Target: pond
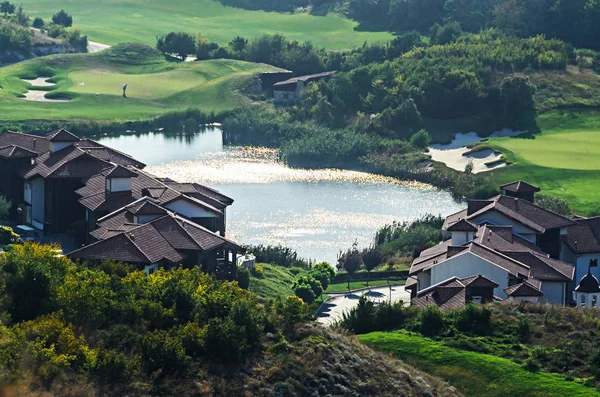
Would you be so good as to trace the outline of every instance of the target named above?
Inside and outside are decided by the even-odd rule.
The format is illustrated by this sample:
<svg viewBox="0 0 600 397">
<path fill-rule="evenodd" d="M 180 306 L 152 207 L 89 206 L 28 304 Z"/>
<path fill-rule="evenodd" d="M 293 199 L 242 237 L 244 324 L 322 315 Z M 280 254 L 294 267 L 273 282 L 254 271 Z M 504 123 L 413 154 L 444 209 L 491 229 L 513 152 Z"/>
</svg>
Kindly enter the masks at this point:
<svg viewBox="0 0 600 397">
<path fill-rule="evenodd" d="M 201 133 L 173 135 L 158 133 L 112 136 L 104 136 L 96 140 L 106 145 L 130 154 L 148 165 L 146 170 L 154 175 L 184 182 L 197 182 L 214 188 L 233 198 L 235 202 L 227 211 L 227 232 L 229 237 L 242 244 L 280 244 L 296 249 L 300 256 L 334 264 L 339 251 L 350 247 L 356 239 L 361 248 L 370 244 L 377 229 L 388 223 L 415 219 L 427 213 L 446 215 L 460 210 L 462 206 L 454 201 L 450 194 L 425 184 L 403 181 L 362 172 L 330 169 L 318 170 L 293 169 L 278 161 L 276 150 L 261 148 L 223 146 L 221 129 L 210 128 Z"/>
</svg>

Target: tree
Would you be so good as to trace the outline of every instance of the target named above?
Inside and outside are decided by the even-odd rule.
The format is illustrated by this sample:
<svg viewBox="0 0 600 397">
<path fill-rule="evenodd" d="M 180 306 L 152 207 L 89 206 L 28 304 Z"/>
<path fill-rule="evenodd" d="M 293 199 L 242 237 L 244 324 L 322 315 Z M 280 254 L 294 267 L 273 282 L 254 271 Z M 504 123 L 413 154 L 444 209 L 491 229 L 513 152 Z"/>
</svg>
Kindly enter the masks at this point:
<svg viewBox="0 0 600 397">
<path fill-rule="evenodd" d="M 36 17 L 33 21 L 32 26 L 35 28 L 39 29 L 43 28 L 45 24 L 42 18 Z"/>
<path fill-rule="evenodd" d="M 370 277 L 370 272 L 383 262 L 383 256 L 380 250 L 376 246 L 372 245 L 369 247 L 364 249 L 362 255 L 362 260 L 368 273 L 367 286 L 368 288 Z"/>
<path fill-rule="evenodd" d="M 248 43 L 248 40 L 240 36 L 236 36 L 229 44 L 230 48 L 235 52 L 239 53 L 243 52 L 246 48 Z"/>
<path fill-rule="evenodd" d="M 20 5 L 16 13 L 16 19 L 18 24 L 25 27 L 28 27 L 30 23 L 30 18 L 24 11 L 22 5 Z"/>
<path fill-rule="evenodd" d="M 176 54 L 185 61 L 188 55 L 196 53 L 196 45 L 194 37 L 184 32 L 172 32 L 157 38 L 157 43 L 156 48 L 166 54 Z"/>
<path fill-rule="evenodd" d="M 10 14 L 13 14 L 15 11 L 15 5 L 9 2 L 9 1 L 5 1 L 1 3 L 0 4 L 0 12 L 3 12 L 4 14 L 4 18 L 8 18 L 6 17 Z"/>
<path fill-rule="evenodd" d="M 9 214 L 10 209 L 12 206 L 12 201 L 7 199 L 4 195 L 0 195 L 0 220 L 7 219 Z"/>
<path fill-rule="evenodd" d="M 425 149 L 429 146 L 430 140 L 430 135 L 427 130 L 421 129 L 411 136 L 410 140 L 410 144 L 414 147 L 418 149 Z"/>
<path fill-rule="evenodd" d="M 350 290 L 350 283 L 352 275 L 360 268 L 362 261 L 361 253 L 357 248 L 358 242 L 357 244 L 356 240 L 352 247 L 345 252 L 340 251 L 340 253 L 338 256 L 338 269 L 343 269 L 347 271 L 349 275 L 348 280 L 348 290 Z"/>
<path fill-rule="evenodd" d="M 218 49 L 219 47 L 217 43 L 211 42 L 205 37 L 199 34 L 196 39 L 196 47 L 195 52 L 197 60 L 203 60 L 210 59 L 211 57 L 210 53 L 213 51 Z"/>
<path fill-rule="evenodd" d="M 62 10 L 55 14 L 54 14 L 52 18 L 53 23 L 66 27 L 70 27 L 73 23 L 73 19 L 71 15 L 67 13 L 64 9 L 60 9 Z"/>
<path fill-rule="evenodd" d="M 323 289 L 322 283 L 312 276 L 314 275 L 309 274 L 298 277 L 293 283 L 292 288 L 295 292 L 300 291 L 301 295 L 296 295 L 302 298 L 305 302 L 310 304 L 316 298 L 322 295 Z M 310 297 L 310 294 L 307 294 L 304 287 L 309 287 L 313 294 L 313 298 Z"/>
<path fill-rule="evenodd" d="M 564 216 L 571 216 L 572 212 L 567 201 L 558 197 L 540 194 L 536 194 L 534 200 L 535 204 L 545 209 Z"/>
<path fill-rule="evenodd" d="M 469 159 L 468 163 L 466 164 L 464 169 L 464 173 L 468 175 L 472 174 L 474 169 L 474 164 L 473 159 Z"/>
</svg>

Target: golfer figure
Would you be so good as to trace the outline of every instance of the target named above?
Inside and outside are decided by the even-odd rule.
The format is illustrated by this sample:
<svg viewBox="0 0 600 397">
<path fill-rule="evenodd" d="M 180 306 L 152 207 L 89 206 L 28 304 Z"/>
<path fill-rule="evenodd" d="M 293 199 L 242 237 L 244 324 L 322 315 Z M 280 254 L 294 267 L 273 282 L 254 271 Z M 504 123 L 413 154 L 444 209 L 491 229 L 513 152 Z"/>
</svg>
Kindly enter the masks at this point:
<svg viewBox="0 0 600 397">
<path fill-rule="evenodd" d="M 123 89 L 123 97 L 126 98 L 126 94 L 127 84 L 124 84 Z"/>
</svg>

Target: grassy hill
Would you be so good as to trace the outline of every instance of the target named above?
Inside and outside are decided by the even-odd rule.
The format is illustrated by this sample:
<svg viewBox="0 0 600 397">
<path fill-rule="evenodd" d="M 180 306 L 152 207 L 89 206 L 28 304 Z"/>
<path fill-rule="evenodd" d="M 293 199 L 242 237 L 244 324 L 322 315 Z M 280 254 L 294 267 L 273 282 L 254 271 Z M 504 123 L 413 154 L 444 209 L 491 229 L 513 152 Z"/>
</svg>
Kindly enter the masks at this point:
<svg viewBox="0 0 600 397">
<path fill-rule="evenodd" d="M 132 120 L 157 115 L 166 111 L 197 107 L 207 112 L 231 109 L 249 101 L 234 90 L 251 76 L 260 72 L 278 70 L 272 66 L 233 60 L 213 60 L 198 62 L 180 62 L 165 58 L 161 53 L 147 46 L 138 44 L 122 44 L 105 51 L 94 54 L 55 55 L 0 68 L 0 84 L 4 89 L 0 90 L 0 120 L 11 121 L 33 119 L 53 120 L 58 119 Z M 70 99 L 70 102 L 51 103 L 27 101 L 20 97 L 32 87 L 21 79 L 34 79 L 39 77 L 50 77 L 55 86 L 41 88 L 47 91 L 46 98 Z M 127 98 L 122 98 L 122 85 L 128 83 Z"/>
<path fill-rule="evenodd" d="M 408 364 L 413 364 L 418 368 L 440 377 L 456 387 L 467 396 L 478 397 L 482 396 L 491 397 L 518 396 L 561 397 L 565 396 L 576 397 L 587 397 L 600 396 L 599 392 L 592 388 L 566 380 L 558 375 L 541 372 L 530 372 L 510 360 L 485 354 L 460 350 L 448 347 L 440 343 L 416 334 L 405 331 L 377 332 L 358 336 L 359 340 L 371 347 L 391 353 L 406 360 Z"/>
<path fill-rule="evenodd" d="M 258 11 L 251 11 L 224 6 L 216 0 L 181 0 L 170 2 L 155 0 L 120 0 L 108 1 L 86 0 L 64 2 L 64 0 L 25 0 L 22 5 L 32 17 L 41 17 L 47 20 L 56 12 L 63 8 L 74 16 L 75 28 L 79 29 L 92 40 L 113 45 L 124 42 L 137 42 L 154 45 L 157 36 L 174 30 L 185 31 L 194 35 L 199 33 L 220 44 L 225 44 L 238 35 L 249 39 L 267 33 L 280 33 L 291 39 L 302 41 L 310 40 L 318 47 L 325 47 L 329 49 L 343 49 L 361 45 L 366 41 L 382 41 L 391 39 L 391 34 L 381 32 L 375 33 L 354 31 L 357 23 L 341 16 L 333 14 L 322 17 L 305 14 L 287 14 Z"/>
</svg>

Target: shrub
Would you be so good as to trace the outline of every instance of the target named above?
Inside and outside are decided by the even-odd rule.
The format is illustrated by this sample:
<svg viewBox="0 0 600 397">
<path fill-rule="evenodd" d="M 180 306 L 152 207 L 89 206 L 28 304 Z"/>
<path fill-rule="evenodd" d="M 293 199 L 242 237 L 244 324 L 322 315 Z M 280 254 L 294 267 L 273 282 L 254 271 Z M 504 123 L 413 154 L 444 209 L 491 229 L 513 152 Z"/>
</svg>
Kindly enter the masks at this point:
<svg viewBox="0 0 600 397">
<path fill-rule="evenodd" d="M 414 147 L 418 149 L 426 149 L 429 145 L 431 138 L 429 132 L 423 129 L 420 129 L 420 130 L 413 134 L 410 139 L 410 144 Z"/>
<path fill-rule="evenodd" d="M 292 289 L 296 290 L 298 287 L 306 285 L 310 287 L 315 297 L 319 297 L 323 291 L 322 283 L 310 274 L 309 274 L 298 277 L 292 285 Z M 311 301 L 306 303 L 312 303 Z"/>
<path fill-rule="evenodd" d="M 457 312 L 456 311 L 457 319 L 456 324 L 459 330 L 466 333 L 472 333 L 478 335 L 488 335 L 492 332 L 491 316 L 491 312 L 487 307 L 470 303 L 463 309 Z"/>
<path fill-rule="evenodd" d="M 531 323 L 529 319 L 525 316 L 521 315 L 518 320 L 517 331 L 519 337 L 522 342 L 526 342 L 530 339 L 531 335 Z"/>
<path fill-rule="evenodd" d="M 0 226 L 0 246 L 5 245 L 18 243 L 22 240 L 20 240 L 20 236 L 14 232 L 12 228 L 5 226 Z"/>
<path fill-rule="evenodd" d="M 35 17 L 32 24 L 33 27 L 39 29 L 43 28 L 45 23 L 44 22 L 42 18 L 38 17 Z"/>
<path fill-rule="evenodd" d="M 4 196 L 0 194 L 0 220 L 3 220 L 8 218 L 9 212 L 12 206 L 12 201 L 8 199 Z"/>
<path fill-rule="evenodd" d="M 250 272 L 245 268 L 238 268 L 237 273 L 237 278 L 238 284 L 241 288 L 245 289 L 249 289 L 250 279 Z"/>
<path fill-rule="evenodd" d="M 267 245 L 268 246 L 260 245 L 255 246 L 246 246 L 244 247 L 246 251 L 255 255 L 257 262 L 268 263 L 288 268 L 293 267 L 310 268 L 310 262 L 302 258 L 299 258 L 297 252 L 290 248 L 279 245 L 275 246 Z"/>
<path fill-rule="evenodd" d="M 257 264 L 251 270 L 251 275 L 257 278 L 264 278 L 264 266 Z"/>
<path fill-rule="evenodd" d="M 430 305 L 425 310 L 421 311 L 420 316 L 420 331 L 423 335 L 427 336 L 431 336 L 440 335 L 446 327 L 446 317 L 444 313 L 442 313 L 438 306 Z"/>
<path fill-rule="evenodd" d="M 73 19 L 71 15 L 67 13 L 64 9 L 62 9 L 51 17 L 54 24 L 60 25 L 66 27 L 71 27 L 73 23 Z"/>
<path fill-rule="evenodd" d="M 301 299 L 305 303 L 309 304 L 313 303 L 316 297 L 315 294 L 310 286 L 311 285 L 301 284 L 296 286 L 294 290 L 294 291 L 297 297 Z"/>
<path fill-rule="evenodd" d="M 536 194 L 534 200 L 535 204 L 545 209 L 556 213 L 565 216 L 571 216 L 572 212 L 567 201 L 558 197 L 541 194 Z"/>
<path fill-rule="evenodd" d="M 140 347 L 142 362 L 145 368 L 149 372 L 153 372 L 161 369 L 163 373 L 167 374 L 175 372 L 184 372 L 191 366 L 191 358 L 187 355 L 180 339 L 169 335 L 166 331 L 158 330 L 147 334 L 140 340 Z"/>
<path fill-rule="evenodd" d="M 126 384 L 130 382 L 137 369 L 136 366 L 136 360 L 132 360 L 123 353 L 110 349 L 100 348 L 97 353 L 92 372 L 104 382 L 112 384 L 117 383 Z"/>
</svg>

